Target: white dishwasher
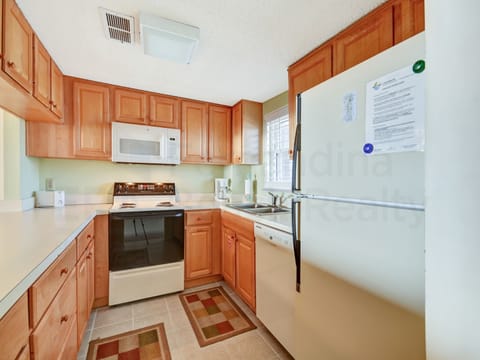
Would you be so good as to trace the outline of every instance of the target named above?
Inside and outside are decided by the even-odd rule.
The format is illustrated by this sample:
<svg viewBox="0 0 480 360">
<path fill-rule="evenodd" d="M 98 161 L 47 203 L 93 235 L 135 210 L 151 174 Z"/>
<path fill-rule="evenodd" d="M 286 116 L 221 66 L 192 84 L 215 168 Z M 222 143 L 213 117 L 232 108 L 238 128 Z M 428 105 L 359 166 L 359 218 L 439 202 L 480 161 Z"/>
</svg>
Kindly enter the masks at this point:
<svg viewBox="0 0 480 360">
<path fill-rule="evenodd" d="M 296 282 L 296 271 L 291 234 L 273 228 L 259 223 L 255 223 L 256 265 L 256 315 L 281 344 L 285 347 L 291 355 L 295 356 L 293 345 L 294 305 Z"/>
</svg>

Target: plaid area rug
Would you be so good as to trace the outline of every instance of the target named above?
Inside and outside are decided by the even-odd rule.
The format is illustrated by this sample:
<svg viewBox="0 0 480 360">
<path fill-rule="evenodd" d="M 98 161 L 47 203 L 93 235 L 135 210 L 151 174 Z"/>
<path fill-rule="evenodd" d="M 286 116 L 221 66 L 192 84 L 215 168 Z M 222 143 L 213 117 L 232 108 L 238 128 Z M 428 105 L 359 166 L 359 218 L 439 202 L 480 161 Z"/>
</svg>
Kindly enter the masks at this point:
<svg viewBox="0 0 480 360">
<path fill-rule="evenodd" d="M 103 339 L 94 340 L 90 342 L 87 356 L 87 360 L 101 360 L 99 359 L 118 360 L 125 359 L 132 360 L 171 360 L 168 344 L 163 323 L 124 333 Z"/>
<path fill-rule="evenodd" d="M 222 286 L 179 295 L 180 299 L 194 331 L 200 346 L 202 347 L 231 337 L 256 328 L 256 327 L 244 313 L 233 301 L 226 293 Z"/>
</svg>

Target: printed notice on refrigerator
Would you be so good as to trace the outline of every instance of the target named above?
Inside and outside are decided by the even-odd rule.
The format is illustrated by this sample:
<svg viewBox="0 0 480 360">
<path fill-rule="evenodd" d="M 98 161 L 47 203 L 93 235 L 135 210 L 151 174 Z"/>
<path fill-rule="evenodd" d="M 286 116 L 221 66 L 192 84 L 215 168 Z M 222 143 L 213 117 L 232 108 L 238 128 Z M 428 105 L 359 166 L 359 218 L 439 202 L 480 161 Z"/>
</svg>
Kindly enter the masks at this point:
<svg viewBox="0 0 480 360">
<path fill-rule="evenodd" d="M 375 154 L 410 151 L 423 151 L 424 147 L 425 90 L 424 62 L 420 60 L 412 66 L 409 66 L 371 81 L 367 84 L 366 95 L 366 112 L 365 116 L 366 126 L 366 136 L 364 150 L 365 154 Z M 418 63 L 423 67 L 419 68 Z"/>
</svg>

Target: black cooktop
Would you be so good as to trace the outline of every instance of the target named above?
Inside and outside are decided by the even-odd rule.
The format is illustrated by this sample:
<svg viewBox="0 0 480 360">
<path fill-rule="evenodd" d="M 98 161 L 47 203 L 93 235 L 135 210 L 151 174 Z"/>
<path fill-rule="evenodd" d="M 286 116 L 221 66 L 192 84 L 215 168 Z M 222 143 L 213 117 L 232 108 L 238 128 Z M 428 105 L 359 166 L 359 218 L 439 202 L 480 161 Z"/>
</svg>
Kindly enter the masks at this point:
<svg viewBox="0 0 480 360">
<path fill-rule="evenodd" d="M 136 183 L 132 182 L 115 182 L 114 185 L 114 189 L 113 196 L 133 196 L 140 195 L 138 196 L 147 195 L 175 195 L 175 183 L 160 182 L 156 183 L 150 182 L 140 182 Z"/>
</svg>

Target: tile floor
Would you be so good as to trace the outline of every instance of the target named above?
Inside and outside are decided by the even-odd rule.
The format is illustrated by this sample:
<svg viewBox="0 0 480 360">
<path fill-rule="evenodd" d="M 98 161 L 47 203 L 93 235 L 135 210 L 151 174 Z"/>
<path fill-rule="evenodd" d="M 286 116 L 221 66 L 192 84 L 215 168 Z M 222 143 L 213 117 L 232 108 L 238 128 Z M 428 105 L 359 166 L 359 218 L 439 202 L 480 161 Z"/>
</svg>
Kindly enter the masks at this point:
<svg viewBox="0 0 480 360">
<path fill-rule="evenodd" d="M 254 314 L 226 284 L 222 282 L 187 290 L 185 292 L 222 285 L 229 295 L 249 317 L 258 328 L 202 348 L 198 344 L 197 340 L 177 294 L 167 295 L 146 300 L 112 307 L 101 308 L 93 311 L 88 324 L 78 356 L 78 360 L 85 360 L 89 341 L 98 338 L 103 338 L 124 332 L 162 322 L 164 323 L 171 354 L 173 360 L 194 359 L 222 360 L 259 359 L 265 360 L 274 359 L 293 359 L 260 322 Z"/>
</svg>

